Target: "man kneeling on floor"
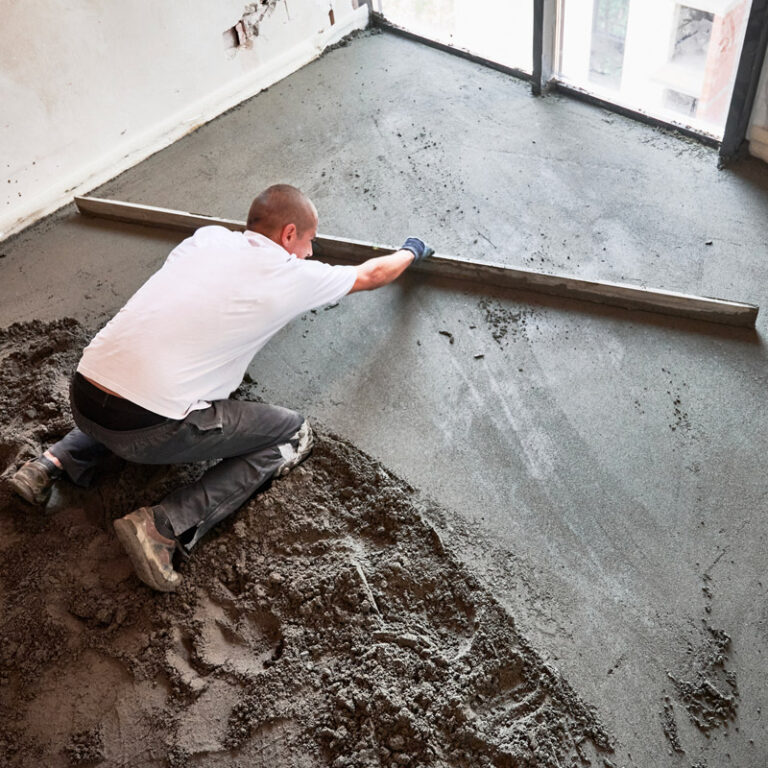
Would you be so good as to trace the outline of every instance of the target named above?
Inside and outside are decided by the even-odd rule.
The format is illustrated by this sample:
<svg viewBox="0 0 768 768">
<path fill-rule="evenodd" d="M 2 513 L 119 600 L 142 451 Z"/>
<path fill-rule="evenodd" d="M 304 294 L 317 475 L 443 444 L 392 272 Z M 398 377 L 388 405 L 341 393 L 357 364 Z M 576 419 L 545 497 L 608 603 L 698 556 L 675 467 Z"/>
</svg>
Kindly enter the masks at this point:
<svg viewBox="0 0 768 768">
<path fill-rule="evenodd" d="M 313 308 L 336 301 L 348 293 L 378 288 L 395 280 L 410 265 L 434 253 L 419 238 L 409 238 L 398 252 L 369 260 L 358 266 L 334 266 L 309 260 L 319 218 L 312 202 L 297 188 L 282 184 L 267 188 L 252 202 L 245 232 L 232 232 L 221 226 L 204 226 L 172 251 L 163 265 L 86 347 L 70 386 L 70 402 L 76 428 L 37 458 L 25 463 L 10 480 L 15 490 L 30 503 L 45 504 L 55 480 L 65 473 L 75 484 L 89 485 L 97 464 L 111 452 L 127 460 L 147 464 L 187 463 L 221 459 L 196 482 L 171 493 L 153 507 L 143 507 L 115 521 L 115 530 L 140 579 L 155 590 L 174 591 L 182 580 L 171 564 L 176 547 L 188 553 L 205 533 L 244 503 L 266 480 L 284 475 L 310 453 L 314 438 L 309 424 L 300 414 L 279 406 L 227 399 L 240 383 L 253 356 L 290 320 Z"/>
</svg>

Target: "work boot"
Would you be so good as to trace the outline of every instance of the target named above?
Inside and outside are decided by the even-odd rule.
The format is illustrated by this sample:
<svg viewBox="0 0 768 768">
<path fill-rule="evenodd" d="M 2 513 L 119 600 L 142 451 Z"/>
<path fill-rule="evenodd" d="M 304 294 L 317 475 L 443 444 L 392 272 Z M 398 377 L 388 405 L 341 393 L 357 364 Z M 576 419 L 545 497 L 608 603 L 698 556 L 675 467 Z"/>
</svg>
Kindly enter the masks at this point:
<svg viewBox="0 0 768 768">
<path fill-rule="evenodd" d="M 289 442 L 281 444 L 278 447 L 283 458 L 283 462 L 278 468 L 275 473 L 275 477 L 281 477 L 285 475 L 307 457 L 311 451 L 314 443 L 314 436 L 310 425 L 308 421 L 304 420 L 300 426 L 298 431 L 290 438 Z"/>
<path fill-rule="evenodd" d="M 145 584 L 158 591 L 169 592 L 176 591 L 183 578 L 173 569 L 172 557 L 176 548 L 176 542 L 160 534 L 155 525 L 153 510 L 148 507 L 143 507 L 115 521 L 114 525 L 117 536 L 133 564 L 136 574 Z"/>
<path fill-rule="evenodd" d="M 24 463 L 20 469 L 10 478 L 9 482 L 16 493 L 29 503 L 37 505 L 44 505 L 50 497 L 53 483 L 63 473 L 53 462 L 42 455 Z"/>
</svg>

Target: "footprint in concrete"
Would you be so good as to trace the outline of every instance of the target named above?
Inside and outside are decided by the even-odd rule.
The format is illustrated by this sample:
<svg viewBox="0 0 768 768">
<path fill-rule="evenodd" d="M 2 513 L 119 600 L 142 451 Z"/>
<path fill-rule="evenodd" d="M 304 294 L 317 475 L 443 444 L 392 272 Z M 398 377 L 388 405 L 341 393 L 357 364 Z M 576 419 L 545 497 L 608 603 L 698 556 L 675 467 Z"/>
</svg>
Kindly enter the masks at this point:
<svg viewBox="0 0 768 768">
<path fill-rule="evenodd" d="M 195 611 L 195 619 L 201 627 L 200 632 L 193 639 L 195 657 L 203 664 L 210 668 L 249 676 L 257 675 L 282 652 L 283 640 L 278 619 L 272 614 L 265 611 L 242 610 L 235 607 L 224 606 L 216 602 L 207 594 L 202 594 Z"/>
<path fill-rule="evenodd" d="M 174 627 L 172 634 L 172 643 L 166 652 L 167 669 L 170 679 L 195 695 L 200 695 L 207 687 L 206 671 L 198 669 L 199 665 L 196 659 L 193 641 L 191 636 L 181 631 L 178 627 Z"/>
<path fill-rule="evenodd" d="M 413 549 L 409 547 L 407 555 L 402 548 L 370 562 L 368 578 L 383 619 L 389 625 L 404 624 L 429 637 L 433 644 L 444 649 L 451 656 L 459 653 L 474 636 L 476 622 L 476 610 L 469 591 L 461 575 L 452 569 L 441 567 L 440 562 L 426 558 L 407 556 L 413 554 Z"/>
<path fill-rule="evenodd" d="M 467 675 L 465 715 L 473 721 L 477 738 L 483 742 L 486 750 L 519 757 L 530 756 L 536 731 L 541 721 L 546 719 L 546 708 L 549 701 L 547 682 L 525 657 L 508 642 L 511 638 L 504 635 L 514 633 L 511 627 L 494 627 L 495 621 L 484 619 L 481 623 L 498 630 L 490 633 L 484 629 L 479 630 L 463 660 L 473 670 Z M 518 752 L 517 740 L 521 740 L 526 747 Z"/>
<path fill-rule="evenodd" d="M 590 714 L 567 684 L 554 669 L 545 664 L 516 632 L 512 619 L 497 605 L 487 604 L 479 613 L 478 629 L 466 651 L 452 663 L 453 674 L 461 679 L 462 696 L 447 711 L 448 731 L 452 734 L 457 725 L 458 741 L 477 755 L 481 755 L 492 765 L 530 765 L 561 766 L 564 754 L 573 751 L 585 765 L 595 761 L 601 750 L 611 750 L 607 740 L 595 729 Z"/>
</svg>

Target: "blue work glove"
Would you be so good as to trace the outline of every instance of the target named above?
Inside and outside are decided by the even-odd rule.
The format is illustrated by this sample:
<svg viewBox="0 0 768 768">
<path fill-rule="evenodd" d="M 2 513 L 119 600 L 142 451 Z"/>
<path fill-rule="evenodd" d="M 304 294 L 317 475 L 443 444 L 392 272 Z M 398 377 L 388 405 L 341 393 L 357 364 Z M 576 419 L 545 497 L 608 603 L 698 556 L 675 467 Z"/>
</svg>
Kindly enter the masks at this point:
<svg viewBox="0 0 768 768">
<path fill-rule="evenodd" d="M 433 255 L 435 251 L 421 240 L 414 237 L 409 237 L 401 247 L 401 250 L 407 250 L 414 254 L 415 258 L 412 264 L 414 264 Z"/>
</svg>

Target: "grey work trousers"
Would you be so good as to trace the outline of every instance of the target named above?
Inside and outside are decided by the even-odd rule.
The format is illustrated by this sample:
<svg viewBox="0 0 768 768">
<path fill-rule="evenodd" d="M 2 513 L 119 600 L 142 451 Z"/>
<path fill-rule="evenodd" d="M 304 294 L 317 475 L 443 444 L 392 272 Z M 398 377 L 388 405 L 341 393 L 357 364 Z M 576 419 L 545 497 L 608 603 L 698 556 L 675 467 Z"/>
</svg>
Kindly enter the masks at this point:
<svg viewBox="0 0 768 768">
<path fill-rule="evenodd" d="M 88 485 L 99 462 L 111 452 L 128 461 L 145 464 L 166 464 L 198 462 L 221 459 L 197 481 L 174 491 L 159 502 L 177 538 L 182 536 L 185 549 L 190 550 L 208 530 L 239 508 L 261 485 L 271 478 L 284 461 L 279 445 L 292 442 L 304 418 L 292 410 L 267 404 L 234 400 L 215 401 L 206 409 L 191 412 L 184 420 L 170 420 L 142 429 L 116 431 L 104 428 L 82 415 L 70 398 L 76 428 L 48 450 L 60 461 L 68 476 L 77 484 Z"/>
</svg>

